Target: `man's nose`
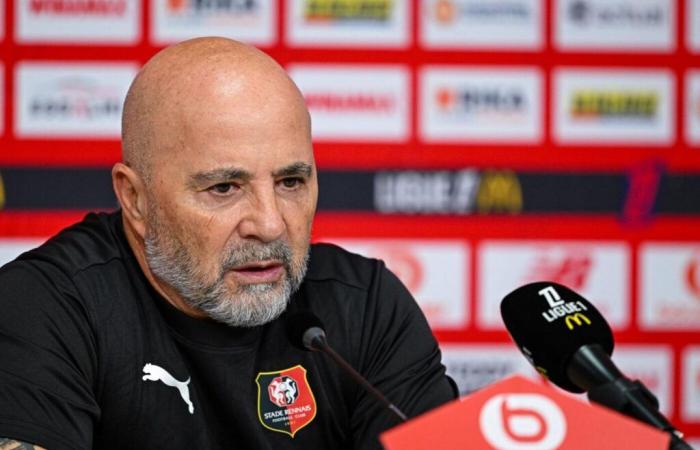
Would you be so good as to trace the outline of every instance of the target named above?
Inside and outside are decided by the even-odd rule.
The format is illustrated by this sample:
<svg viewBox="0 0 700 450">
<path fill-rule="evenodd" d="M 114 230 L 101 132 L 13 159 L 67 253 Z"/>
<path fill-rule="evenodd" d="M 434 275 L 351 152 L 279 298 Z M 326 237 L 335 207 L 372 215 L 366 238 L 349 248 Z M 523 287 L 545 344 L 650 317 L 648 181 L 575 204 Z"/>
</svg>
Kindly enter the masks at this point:
<svg viewBox="0 0 700 450">
<path fill-rule="evenodd" d="M 247 213 L 239 226 L 239 232 L 242 238 L 251 239 L 255 239 L 264 242 L 270 242 L 280 238 L 284 234 L 286 226 L 274 189 L 267 189 L 265 190 L 251 193 L 252 196 Z"/>
</svg>

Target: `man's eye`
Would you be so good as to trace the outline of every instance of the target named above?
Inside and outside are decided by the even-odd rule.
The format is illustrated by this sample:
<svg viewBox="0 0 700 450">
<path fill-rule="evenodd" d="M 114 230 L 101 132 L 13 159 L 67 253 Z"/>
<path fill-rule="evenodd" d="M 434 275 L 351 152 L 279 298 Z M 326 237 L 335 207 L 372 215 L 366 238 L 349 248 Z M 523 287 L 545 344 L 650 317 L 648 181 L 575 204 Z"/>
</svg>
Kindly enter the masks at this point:
<svg viewBox="0 0 700 450">
<path fill-rule="evenodd" d="M 209 190 L 215 194 L 221 194 L 221 195 L 230 193 L 234 190 L 234 186 L 232 184 L 228 183 L 220 183 L 210 187 Z"/>
<path fill-rule="evenodd" d="M 292 178 L 286 178 L 281 181 L 282 185 L 286 188 L 292 189 L 302 184 L 303 184 L 304 180 L 301 178 L 296 177 Z"/>
</svg>

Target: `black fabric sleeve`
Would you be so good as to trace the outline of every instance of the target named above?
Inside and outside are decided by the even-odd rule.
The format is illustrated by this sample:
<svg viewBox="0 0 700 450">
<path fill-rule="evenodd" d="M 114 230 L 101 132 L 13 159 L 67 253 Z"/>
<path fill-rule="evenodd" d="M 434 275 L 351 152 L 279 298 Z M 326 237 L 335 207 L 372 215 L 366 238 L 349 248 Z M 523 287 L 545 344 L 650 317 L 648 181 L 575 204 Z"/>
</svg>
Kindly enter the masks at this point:
<svg viewBox="0 0 700 450">
<path fill-rule="evenodd" d="M 412 296 L 394 274 L 389 271 L 379 261 L 367 300 L 364 315 L 358 358 L 360 372 L 394 404 L 411 418 L 458 397 L 455 385 L 445 374 L 445 369 L 441 362 L 441 353 L 424 316 Z M 358 393 L 358 401 L 351 420 L 356 449 L 381 449 L 378 439 L 380 432 L 399 424 L 399 419 L 365 391 L 361 389 Z"/>
<path fill-rule="evenodd" d="M 0 269 L 0 436 L 33 443 L 49 450 L 71 450 L 90 449 L 92 445 L 92 430 L 99 417 L 99 409 L 93 395 L 96 371 L 96 344 L 87 311 L 79 299 L 69 278 L 53 265 L 39 261 L 16 261 Z"/>
</svg>

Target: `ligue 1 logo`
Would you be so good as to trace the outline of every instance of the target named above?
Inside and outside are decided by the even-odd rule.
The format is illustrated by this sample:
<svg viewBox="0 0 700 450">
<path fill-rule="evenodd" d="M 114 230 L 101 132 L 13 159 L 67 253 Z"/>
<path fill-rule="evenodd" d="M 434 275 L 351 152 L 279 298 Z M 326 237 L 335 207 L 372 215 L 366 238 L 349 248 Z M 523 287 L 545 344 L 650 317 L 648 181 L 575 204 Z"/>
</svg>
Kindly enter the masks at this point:
<svg viewBox="0 0 700 450">
<path fill-rule="evenodd" d="M 563 412 L 556 403 L 543 395 L 532 393 L 514 394 L 500 394 L 493 397 L 484 404 L 479 417 L 479 425 L 483 435 L 487 442 L 498 450 L 553 450 L 559 448 L 566 436 L 566 420 Z"/>
</svg>

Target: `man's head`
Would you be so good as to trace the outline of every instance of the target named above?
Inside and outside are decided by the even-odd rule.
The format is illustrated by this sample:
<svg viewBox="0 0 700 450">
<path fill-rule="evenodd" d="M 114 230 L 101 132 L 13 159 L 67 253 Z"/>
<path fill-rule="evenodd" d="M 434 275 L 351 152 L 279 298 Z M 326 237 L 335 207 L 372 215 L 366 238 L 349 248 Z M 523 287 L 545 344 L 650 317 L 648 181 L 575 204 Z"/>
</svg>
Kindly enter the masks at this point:
<svg viewBox="0 0 700 450">
<path fill-rule="evenodd" d="M 122 125 L 123 162 L 113 168 L 113 184 L 123 210 L 127 238 L 149 280 L 173 305 L 193 316 L 207 316 L 234 326 L 254 326 L 272 320 L 284 310 L 289 296 L 304 276 L 312 222 L 317 200 L 317 182 L 310 133 L 310 119 L 300 92 L 279 65 L 262 52 L 238 42 L 220 38 L 202 38 L 183 42 L 160 52 L 146 64 L 133 83 L 125 101 Z"/>
</svg>

